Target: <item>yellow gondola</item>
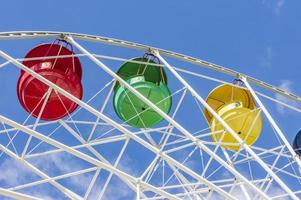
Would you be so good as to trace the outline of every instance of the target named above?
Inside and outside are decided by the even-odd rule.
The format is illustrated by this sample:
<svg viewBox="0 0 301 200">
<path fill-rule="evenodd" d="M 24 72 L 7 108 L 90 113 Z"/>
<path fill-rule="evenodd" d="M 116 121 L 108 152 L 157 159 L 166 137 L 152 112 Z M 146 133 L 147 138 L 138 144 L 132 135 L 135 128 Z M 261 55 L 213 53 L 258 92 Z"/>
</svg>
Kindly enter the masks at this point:
<svg viewBox="0 0 301 200">
<path fill-rule="evenodd" d="M 238 135 L 246 144 L 251 145 L 255 143 L 259 136 L 261 132 L 262 126 L 262 117 L 259 109 L 256 108 L 255 103 L 250 92 L 248 90 L 227 84 L 224 84 L 217 87 L 211 91 L 206 100 L 206 101 L 217 113 Z M 240 149 L 240 145 L 236 140 L 212 115 L 206 108 L 204 112 L 205 117 L 209 124 L 211 128 L 211 135 L 214 142 L 221 142 L 221 146 L 229 150 L 236 151 Z"/>
</svg>

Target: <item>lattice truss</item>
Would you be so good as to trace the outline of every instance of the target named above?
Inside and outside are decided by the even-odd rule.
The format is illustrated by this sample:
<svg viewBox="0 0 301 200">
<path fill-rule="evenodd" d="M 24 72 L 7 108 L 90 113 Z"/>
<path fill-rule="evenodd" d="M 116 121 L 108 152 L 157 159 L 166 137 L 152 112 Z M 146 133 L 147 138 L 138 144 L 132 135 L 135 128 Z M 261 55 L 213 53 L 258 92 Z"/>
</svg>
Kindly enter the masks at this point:
<svg viewBox="0 0 301 200">
<path fill-rule="evenodd" d="M 300 174 L 301 161 L 290 145 L 291 139 L 276 120 L 279 113 L 274 112 L 276 105 L 299 115 L 299 97 L 247 76 L 217 65 L 179 54 L 133 43 L 101 37 L 66 33 L 24 32 L 18 33 L 0 33 L 0 62 L 0 81 L 3 99 L 0 104 L 0 151 L 0 188 L 1 199 L 159 199 L 301 199 Z M 211 128 L 207 123 L 203 115 L 204 108 L 210 109 L 204 100 L 211 89 L 222 83 L 232 84 L 233 78 L 240 78 L 244 83 L 244 87 L 250 90 L 263 117 L 263 129 L 259 138 L 255 144 L 250 146 L 236 136 L 241 149 L 235 152 L 222 148 L 221 141 L 213 143 Z M 28 68 L 21 64 L 25 52 L 34 45 L 62 37 L 73 45 L 77 56 L 81 59 L 84 73 L 83 77 L 84 97 L 82 101 L 78 99 Z M 114 73 L 122 63 L 149 51 L 159 58 L 168 75 L 173 103 L 171 112 L 167 115 Z M 21 68 L 44 83 L 57 92 L 62 94 L 79 105 L 78 109 L 63 119 L 52 121 L 45 121 L 34 118 L 23 110 L 16 97 L 15 86 Z M 153 128 L 141 129 L 131 127 L 117 117 L 112 106 L 113 86 L 118 81 L 140 98 L 144 103 L 164 117 L 163 121 Z M 276 93 L 290 99 L 295 102 L 289 105 L 276 99 Z M 226 130 L 231 133 L 231 127 L 224 121 Z M 41 100 L 41 104 L 48 99 L 45 93 L 45 98 Z"/>
</svg>

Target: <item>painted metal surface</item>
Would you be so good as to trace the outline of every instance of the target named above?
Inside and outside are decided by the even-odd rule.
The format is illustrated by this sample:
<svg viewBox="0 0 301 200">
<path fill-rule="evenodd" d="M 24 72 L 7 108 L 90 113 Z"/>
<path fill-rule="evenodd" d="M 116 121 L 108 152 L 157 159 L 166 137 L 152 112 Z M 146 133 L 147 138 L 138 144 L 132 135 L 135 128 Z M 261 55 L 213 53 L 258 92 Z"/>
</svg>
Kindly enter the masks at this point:
<svg viewBox="0 0 301 200">
<path fill-rule="evenodd" d="M 29 68 L 72 94 L 81 100 L 83 92 L 81 81 L 82 71 L 81 65 L 79 60 L 77 57 L 61 58 L 49 58 L 45 59 L 42 57 L 47 56 L 72 55 L 74 53 L 61 44 L 52 43 L 39 45 L 28 52 L 25 58 L 30 60 L 23 61 L 23 64 Z M 17 92 L 20 103 L 24 109 L 35 117 L 45 120 L 54 120 L 59 119 L 73 112 L 77 108 L 77 104 L 53 90 L 49 90 L 49 86 L 41 82 L 37 79 L 22 70 L 17 85 Z"/>
</svg>

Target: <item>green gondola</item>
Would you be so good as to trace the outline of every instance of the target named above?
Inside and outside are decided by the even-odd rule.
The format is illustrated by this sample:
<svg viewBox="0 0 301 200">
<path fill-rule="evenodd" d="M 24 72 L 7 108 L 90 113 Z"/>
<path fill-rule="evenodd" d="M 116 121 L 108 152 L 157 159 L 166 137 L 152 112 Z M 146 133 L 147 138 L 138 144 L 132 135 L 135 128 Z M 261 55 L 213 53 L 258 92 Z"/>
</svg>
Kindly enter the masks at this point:
<svg viewBox="0 0 301 200">
<path fill-rule="evenodd" d="M 135 58 L 130 61 L 123 64 L 118 71 L 117 74 L 126 81 L 134 88 L 153 103 L 157 105 L 162 111 L 168 114 L 171 108 L 172 103 L 172 99 L 170 95 L 170 92 L 167 86 L 167 77 L 165 72 L 163 68 L 155 65 L 155 57 L 147 53 L 146 56 L 139 58 Z M 143 128 L 147 128 L 152 127 L 159 123 L 163 118 L 155 111 L 148 106 L 131 92 L 117 82 L 114 91 L 114 98 L 113 102 L 115 111 L 121 120 L 134 127 Z M 142 63 L 136 63 L 138 62 L 144 62 Z M 143 64 L 148 63 L 150 64 Z"/>
</svg>

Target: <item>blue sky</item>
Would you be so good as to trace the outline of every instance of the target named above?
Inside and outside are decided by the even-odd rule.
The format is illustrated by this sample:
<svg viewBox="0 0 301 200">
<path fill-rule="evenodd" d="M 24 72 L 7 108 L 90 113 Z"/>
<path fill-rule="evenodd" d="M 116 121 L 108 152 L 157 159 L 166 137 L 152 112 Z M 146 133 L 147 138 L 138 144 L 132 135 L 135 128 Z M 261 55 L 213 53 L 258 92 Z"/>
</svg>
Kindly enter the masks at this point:
<svg viewBox="0 0 301 200">
<path fill-rule="evenodd" d="M 128 1 L 102 1 L 98 0 L 84 1 L 75 0 L 71 1 L 60 1 L 56 0 L 48 1 L 23 1 L 12 0 L 2 2 L 0 32 L 28 30 L 62 31 L 84 33 L 116 38 L 135 42 L 170 50 L 199 58 L 228 67 L 234 70 L 244 73 L 292 92 L 301 96 L 300 77 L 301 27 L 301 2 L 296 0 L 220 1 L 216 0 L 206 1 L 202 0 L 180 1 L 171 0 L 161 1 L 157 0 L 149 1 L 132 0 Z M 276 120 L 287 134 L 287 138 L 290 142 L 300 126 L 300 115 L 278 106 L 266 102 Z M 27 47 L 21 47 L 11 46 L 8 42 L 0 42 L 0 48 L 6 50 L 16 57 L 20 57 L 27 51 Z M 19 107 L 5 108 L 5 104 L 13 100 L 4 97 L 2 103 L 0 103 L 2 111 L 9 116 L 18 111 Z M 192 85 L 205 97 L 208 92 L 208 88 L 204 90 L 202 86 L 191 80 Z M 2 79 L 0 83 L 4 86 L 13 84 L 17 77 Z M 276 98 L 300 107 L 295 103 L 276 95 Z M 92 86 L 93 82 L 84 77 L 85 85 Z M 16 117 L 24 120 L 25 113 L 20 112 Z M 55 158 L 53 163 L 62 163 L 62 158 Z M 14 93 L 15 85 L 12 89 L 6 88 L 9 94 Z M 86 71 L 86 77 L 92 76 L 93 72 Z M 189 127 L 190 122 L 184 120 L 183 124 Z M 94 90 L 86 92 L 86 99 Z M 107 50 L 109 53 L 114 52 L 114 48 Z M 171 87 L 179 89 L 178 85 L 175 84 Z M 6 73 L 16 75 L 15 71 Z M 107 76 L 103 81 L 110 81 Z M 137 168 L 144 168 L 137 163 Z M 107 113 L 114 115 L 110 109 Z M 100 50 L 95 47 L 91 46 L 96 51 Z M 134 55 L 133 51 L 126 55 Z M 124 169 L 133 170 L 128 168 L 124 165 Z M 136 151 L 130 148 L 129 152 Z M 125 158 L 133 162 L 131 158 Z M 268 139 L 266 135 L 263 140 Z M 120 55 L 123 51 L 118 52 Z M 197 123 L 196 119 L 193 123 Z"/>
<path fill-rule="evenodd" d="M 80 1 L 46 1 L 42 3 L 38 1 L 8 1 L 1 7 L 6 8 L 0 13 L 2 20 L 0 27 L 0 31 L 27 30 L 53 30 L 88 33 L 133 41 L 172 50 L 221 64 L 262 79 L 275 85 L 281 84 L 281 80 L 291 80 L 293 85 L 298 81 L 298 73 L 291 73 L 297 70 L 300 63 L 297 58 L 300 51 L 300 15 L 299 10 L 301 2 L 295 1 L 276 0 L 274 1 L 262 0 L 248 2 L 240 1 L 223 2 L 217 1 L 156 1 L 145 3 L 138 1 L 90 1 L 85 4 Z M 300 90 L 295 86 L 297 94 Z"/>
<path fill-rule="evenodd" d="M 55 30 L 86 33 L 100 35 L 132 41 L 172 50 L 218 63 L 265 80 L 276 85 L 280 84 L 280 80 L 285 79 L 294 81 L 298 79 L 298 73 L 289 73 L 288 70 L 293 71 L 298 69 L 299 63 L 297 58 L 300 51 L 300 26 L 299 15 L 300 2 L 280 0 L 272 1 L 265 0 L 248 2 L 238 1 L 227 2 L 213 1 L 155 1 L 144 3 L 137 1 L 90 1 L 85 4 L 80 1 L 46 1 L 42 3 L 38 1 L 8 1 L 1 7 L 6 8 L 0 13 L 2 20 L 0 27 L 0 31 L 27 30 Z"/>
</svg>

